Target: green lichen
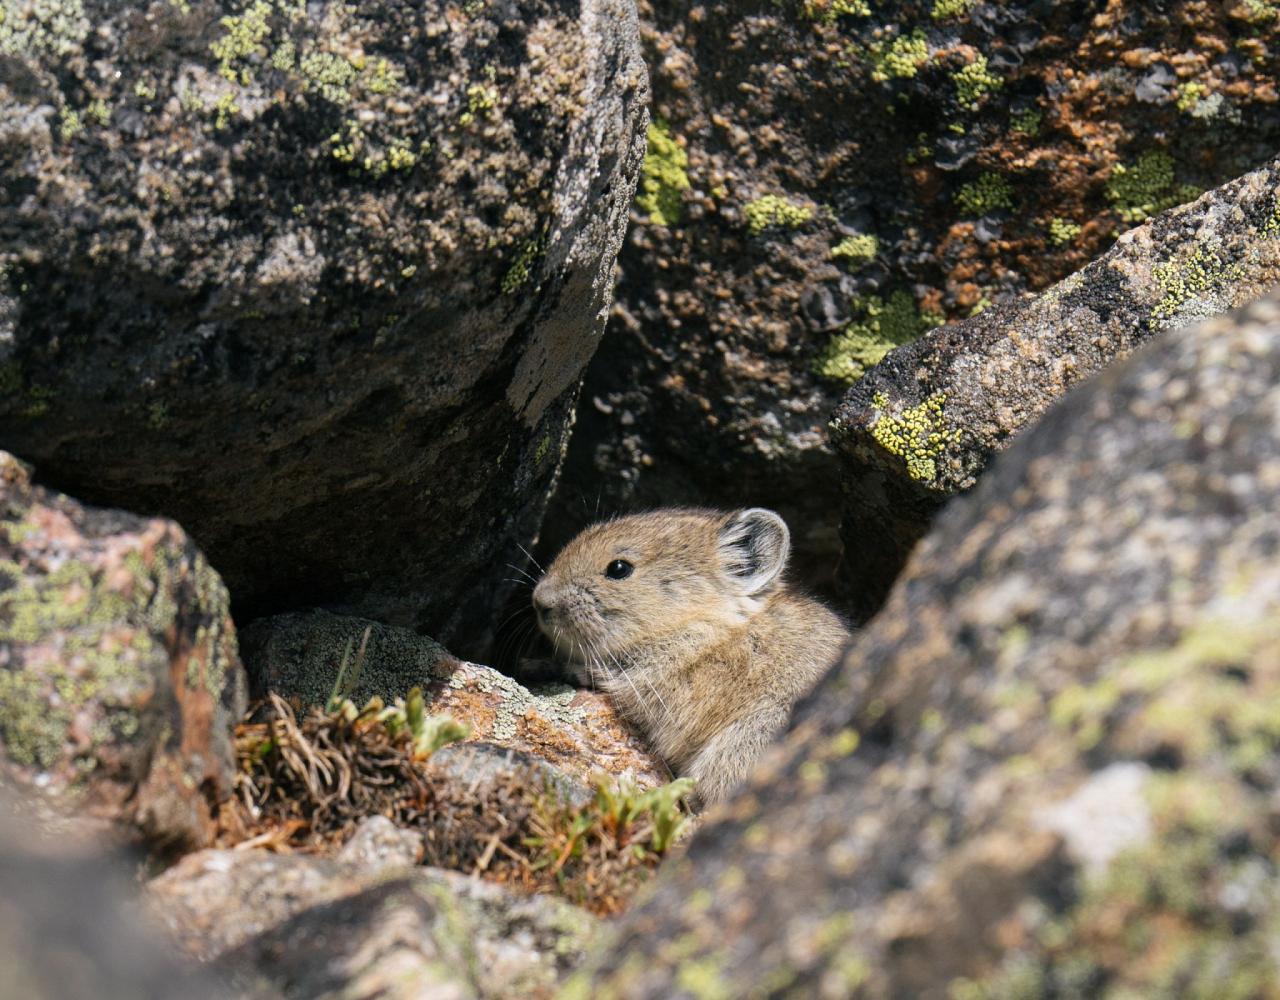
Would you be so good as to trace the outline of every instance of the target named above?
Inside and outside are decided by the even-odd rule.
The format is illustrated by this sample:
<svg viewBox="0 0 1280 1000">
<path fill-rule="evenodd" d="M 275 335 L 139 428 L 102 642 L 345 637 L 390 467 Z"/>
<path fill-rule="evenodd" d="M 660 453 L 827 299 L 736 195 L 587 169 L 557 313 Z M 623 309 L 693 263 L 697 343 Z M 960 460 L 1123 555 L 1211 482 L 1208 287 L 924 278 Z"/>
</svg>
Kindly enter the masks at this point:
<svg viewBox="0 0 1280 1000">
<path fill-rule="evenodd" d="M 403 72 L 400 68 L 385 58 L 381 58 L 375 65 L 369 77 L 367 86 L 371 93 L 381 95 L 391 93 L 398 89 Z"/>
<path fill-rule="evenodd" d="M 1014 204 L 1012 187 L 1004 177 L 992 172 L 985 172 L 976 181 L 962 186 L 956 196 L 956 203 L 966 216 L 981 216 L 998 209 L 1012 209 Z"/>
<path fill-rule="evenodd" d="M 842 239 L 831 251 L 831 258 L 847 261 L 853 264 L 862 264 L 874 259 L 879 249 L 878 239 L 873 235 L 869 234 L 859 234 Z"/>
<path fill-rule="evenodd" d="M 90 27 L 83 8 L 82 0 L 0 0 L 0 55 L 29 58 L 44 55 L 67 57 L 79 51 Z"/>
<path fill-rule="evenodd" d="M 1031 108 L 1014 114 L 1010 120 L 1010 127 L 1013 132 L 1033 138 L 1039 135 L 1043 124 L 1043 113 L 1037 109 Z"/>
<path fill-rule="evenodd" d="M 540 237 L 526 241 L 504 276 L 500 286 L 503 294 L 513 294 L 528 284 L 535 272 L 537 263 L 542 252 L 542 242 Z"/>
<path fill-rule="evenodd" d="M 887 302 L 875 296 L 853 302 L 854 308 L 863 310 L 866 316 L 851 324 L 833 338 L 814 362 L 814 372 L 820 376 L 853 384 L 891 350 L 914 340 L 943 321 L 943 317 L 933 313 L 919 311 L 913 297 L 906 291 L 900 290 L 891 294 Z"/>
<path fill-rule="evenodd" d="M 885 82 L 891 79 L 909 79 L 915 77 L 919 69 L 929 61 L 929 48 L 923 29 L 915 29 L 911 34 L 898 36 L 891 41 L 875 43 L 868 47 L 872 71 L 871 78 L 877 82 Z"/>
<path fill-rule="evenodd" d="M 227 79 L 245 85 L 250 83 L 252 76 L 249 68 L 242 63 L 252 54 L 266 54 L 264 44 L 271 31 L 269 20 L 274 6 L 269 0 L 256 0 L 242 14 L 225 16 L 219 20 L 226 33 L 210 44 L 210 50 L 218 62 L 218 73 Z"/>
<path fill-rule="evenodd" d="M 931 12 L 931 17 L 936 20 L 940 20 L 965 15 L 975 4 L 977 0 L 936 0 Z"/>
<path fill-rule="evenodd" d="M 979 54 L 975 60 L 952 74 L 952 79 L 956 86 L 958 100 L 961 105 L 971 110 L 976 110 L 986 99 L 989 95 L 1003 86 L 1003 79 L 990 70 L 985 56 Z"/>
<path fill-rule="evenodd" d="M 1179 110 L 1185 113 L 1190 112 L 1196 107 L 1198 103 L 1208 95 L 1208 88 L 1202 83 L 1198 81 L 1186 81 L 1178 86 L 1176 104 Z"/>
<path fill-rule="evenodd" d="M 282 72 L 289 72 L 294 68 L 297 56 L 295 43 L 290 39 L 286 39 L 275 48 L 271 55 L 271 63 L 273 67 Z"/>
<path fill-rule="evenodd" d="M 1189 302 L 1221 290 L 1242 277 L 1244 269 L 1238 261 L 1233 262 L 1221 246 L 1213 243 L 1202 243 L 1180 258 L 1157 264 L 1151 270 L 1163 294 L 1161 300 L 1153 309 L 1154 318 L 1168 320 L 1180 313 Z"/>
<path fill-rule="evenodd" d="M 27 574 L 15 562 L 0 563 L 0 573 L 10 584 L 0 592 L 0 645 L 30 650 L 0 671 L 0 734 L 9 757 L 21 765 L 52 769 L 66 753 L 72 721 L 92 702 L 101 716 L 90 734 L 93 744 L 137 730 L 133 709 L 155 685 L 151 675 L 157 658 L 168 659 L 146 620 L 155 586 L 153 574 L 136 577 L 124 591 L 108 585 L 85 564 L 68 561 L 49 574 Z M 11 544 L 22 535 L 22 522 L 8 522 L 2 527 Z M 40 653 L 42 646 L 50 649 L 48 657 Z"/>
<path fill-rule="evenodd" d="M 104 99 L 95 99 L 88 104 L 85 110 L 86 117 L 99 126 L 104 126 L 109 123 L 111 115 L 111 109 Z"/>
<path fill-rule="evenodd" d="M 902 460 L 910 477 L 921 482 L 933 482 L 937 476 L 937 460 L 953 445 L 959 441 L 961 431 L 948 428 L 945 418 L 946 394 L 937 392 L 916 406 L 904 408 L 897 414 L 890 413 L 890 403 L 883 393 L 877 393 L 871 402 L 880 415 L 871 429 L 872 437 L 886 451 Z"/>
<path fill-rule="evenodd" d="M 65 106 L 59 110 L 59 136 L 64 142 L 68 141 L 83 130 L 83 124 L 77 111 Z"/>
<path fill-rule="evenodd" d="M 479 116 L 491 116 L 496 107 L 498 94 L 496 88 L 477 83 L 469 86 L 466 91 L 467 105 L 466 110 L 460 115 L 459 122 L 464 126 L 471 124 Z"/>
<path fill-rule="evenodd" d="M 683 192 L 691 187 L 687 172 L 688 158 L 684 148 L 671 136 L 668 124 L 660 120 L 651 123 L 648 130 L 647 146 L 636 202 L 638 209 L 648 214 L 649 222 L 655 225 L 669 226 L 678 224 L 681 218 Z"/>
<path fill-rule="evenodd" d="M 805 0 L 801 9 L 804 17 L 823 23 L 831 23 L 841 16 L 853 16 L 864 17 L 870 15 L 871 9 L 867 0 Z"/>
<path fill-rule="evenodd" d="M 1274 238 L 1280 238 L 1280 196 L 1276 196 L 1271 214 L 1260 230 L 1260 234 L 1265 237 Z"/>
<path fill-rule="evenodd" d="M 223 130 L 230 124 L 231 120 L 239 114 L 240 108 L 233 93 L 229 91 L 220 96 L 213 108 L 215 118 L 214 125 L 216 130 Z"/>
<path fill-rule="evenodd" d="M 774 195 L 767 195 L 747 203 L 744 207 L 744 214 L 751 234 L 756 235 L 771 227 L 798 228 L 812 219 L 814 213 L 811 207 Z"/>
<path fill-rule="evenodd" d="M 347 105 L 352 101 L 351 87 L 358 76 L 358 70 L 349 59 L 326 52 L 311 52 L 304 56 L 299 63 L 299 70 L 308 90 L 319 93 L 322 97 L 338 105 Z"/>
<path fill-rule="evenodd" d="M 1049 220 L 1048 228 L 1049 240 L 1055 246 L 1060 247 L 1074 242 L 1083 230 L 1081 225 L 1059 217 L 1054 217 Z"/>
<path fill-rule="evenodd" d="M 1132 223 L 1141 222 L 1153 215 L 1192 200 L 1200 194 L 1199 190 L 1189 185 L 1175 185 L 1175 171 L 1173 158 L 1163 151 L 1154 151 L 1144 155 L 1132 166 L 1116 165 L 1106 186 L 1106 194 L 1122 220 Z"/>
</svg>

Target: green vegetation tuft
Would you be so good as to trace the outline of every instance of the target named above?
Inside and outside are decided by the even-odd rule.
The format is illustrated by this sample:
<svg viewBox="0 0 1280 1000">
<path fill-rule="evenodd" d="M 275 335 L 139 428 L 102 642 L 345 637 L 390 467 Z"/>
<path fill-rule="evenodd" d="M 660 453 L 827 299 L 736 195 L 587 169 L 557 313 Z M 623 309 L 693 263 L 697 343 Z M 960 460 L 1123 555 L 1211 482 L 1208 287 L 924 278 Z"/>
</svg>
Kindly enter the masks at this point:
<svg viewBox="0 0 1280 1000">
<path fill-rule="evenodd" d="M 756 236 L 767 228 L 776 227 L 796 228 L 803 225 L 812 219 L 814 213 L 811 207 L 774 195 L 767 195 L 747 203 L 744 207 L 744 213 L 751 233 Z"/>
<path fill-rule="evenodd" d="M 1008 181 L 1000 175 L 992 172 L 985 172 L 976 181 L 963 185 L 956 196 L 956 203 L 966 216 L 981 216 L 997 209 L 1012 209 L 1014 204 L 1013 191 Z"/>
<path fill-rule="evenodd" d="M 647 214 L 651 225 L 670 226 L 678 224 L 682 215 L 682 196 L 691 186 L 687 172 L 688 158 L 686 152 L 671 134 L 667 123 L 659 120 L 649 124 L 646 152 L 636 202 L 638 208 Z"/>
<path fill-rule="evenodd" d="M 942 323 L 944 318 L 938 314 L 918 310 L 915 300 L 907 291 L 901 290 L 892 293 L 887 302 L 873 295 L 853 304 L 865 311 L 865 316 L 835 335 L 815 361 L 813 370 L 818 375 L 852 384 L 860 379 L 891 350 L 913 341 Z"/>
</svg>

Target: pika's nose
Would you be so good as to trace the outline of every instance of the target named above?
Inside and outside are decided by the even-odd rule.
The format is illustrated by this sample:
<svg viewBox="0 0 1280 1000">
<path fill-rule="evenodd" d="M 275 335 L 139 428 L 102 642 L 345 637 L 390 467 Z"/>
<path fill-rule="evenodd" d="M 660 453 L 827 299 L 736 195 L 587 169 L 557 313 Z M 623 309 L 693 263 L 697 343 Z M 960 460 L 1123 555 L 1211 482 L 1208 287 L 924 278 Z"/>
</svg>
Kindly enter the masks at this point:
<svg viewBox="0 0 1280 1000">
<path fill-rule="evenodd" d="M 553 606 L 551 589 L 544 580 L 536 585 L 532 593 L 532 603 L 539 620 L 544 622 Z"/>
</svg>

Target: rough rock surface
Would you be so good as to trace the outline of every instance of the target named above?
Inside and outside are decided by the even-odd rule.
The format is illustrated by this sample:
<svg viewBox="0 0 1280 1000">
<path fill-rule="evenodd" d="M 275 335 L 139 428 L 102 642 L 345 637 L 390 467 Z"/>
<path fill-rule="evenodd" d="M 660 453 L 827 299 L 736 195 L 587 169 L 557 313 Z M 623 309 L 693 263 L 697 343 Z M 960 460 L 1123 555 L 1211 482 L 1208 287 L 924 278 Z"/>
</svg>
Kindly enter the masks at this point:
<svg viewBox="0 0 1280 1000">
<path fill-rule="evenodd" d="M 489 667 L 456 660 L 434 641 L 409 630 L 321 612 L 275 616 L 253 623 L 245 632 L 244 655 L 256 690 L 298 698 L 305 704 L 323 704 L 334 690 L 345 655 L 353 666 L 368 628 L 369 637 L 351 697 L 359 705 L 375 693 L 389 703 L 415 685 L 423 688 L 428 712 L 446 714 L 471 727 L 470 740 L 488 742 L 536 757 L 585 784 L 599 771 L 633 780 L 642 787 L 653 787 L 670 779 L 665 767 L 649 753 L 641 738 L 620 718 L 604 695 L 559 684 L 531 689 Z"/>
<path fill-rule="evenodd" d="M 746 790 L 695 834 L 686 857 L 665 871 L 650 899 L 623 918 L 618 939 L 599 952 L 596 978 L 571 995 L 645 997 L 771 995 L 991 998 L 1017 996 L 1271 996 L 1280 975 L 1272 940 L 1280 903 L 1275 891 L 1280 771 L 1280 300 L 1274 297 L 1242 313 L 1169 334 L 1071 394 L 997 460 L 974 491 L 946 508 L 876 620 L 800 711 L 790 736 Z"/>
<path fill-rule="evenodd" d="M 0 438 L 61 488 L 87 500 L 171 516 L 188 526 L 248 612 L 337 604 L 451 637 L 464 608 L 482 622 L 507 551 L 536 532 L 568 429 L 579 375 L 595 348 L 612 290 L 612 272 L 643 150 L 648 88 L 629 0 L 324 4 L 278 0 L 2 0 L 0 51 Z"/>
<path fill-rule="evenodd" d="M 856 613 L 865 618 L 879 606 L 888 587 L 944 499 L 972 486 L 992 456 L 1069 388 L 1159 332 L 1243 306 L 1280 282 L 1280 159 L 1128 232 L 1097 260 L 1033 300 L 1007 303 L 966 321 L 941 328 L 890 354 L 846 394 L 831 423 L 832 436 L 842 455 L 845 505 L 843 581 Z"/>
<path fill-rule="evenodd" d="M 157 844 L 191 847 L 210 841 L 212 803 L 229 795 L 234 764 L 230 731 L 245 709 L 247 682 L 237 652 L 226 589 L 187 535 L 174 522 L 90 507 L 32 484 L 28 467 L 0 451 L 0 764 L 5 780 L 38 789 L 69 810 L 111 821 Z"/>
<path fill-rule="evenodd" d="M 1280 17 L 1272 0 L 1154 4 L 1132 0 L 793 0 L 646 0 L 640 4 L 642 38 L 651 70 L 656 124 L 633 227 L 620 259 L 619 305 L 588 376 L 549 547 L 559 544 L 593 514 L 673 502 L 774 505 L 791 522 L 801 562 L 838 552 L 838 474 L 825 442 L 825 424 L 848 382 L 885 352 L 940 322 L 1063 279 L 1105 250 L 1121 229 L 1263 164 L 1280 150 Z"/>
<path fill-rule="evenodd" d="M 461 996 L 508 997 L 548 997 L 558 980 L 579 963 L 597 924 L 594 918 L 572 905 L 549 896 L 524 896 L 496 885 L 438 869 L 398 870 L 392 862 L 374 866 L 299 855 L 279 855 L 260 850 L 199 852 L 148 884 L 147 909 L 169 927 L 184 951 L 231 974 L 250 995 L 276 995 L 288 983 L 291 996 L 323 996 L 323 977 L 347 984 L 351 996 L 375 995 L 369 982 L 385 983 L 386 973 L 424 975 Z M 344 937 L 350 940 L 331 952 L 327 946 Z M 439 956 L 450 960 L 447 971 L 435 965 Z M 347 847 L 370 831 L 363 828 Z"/>
<path fill-rule="evenodd" d="M 38 828 L 14 821 L 15 797 L 6 794 L 0 801 L 0 965 L 4 971 L 3 996 L 47 1000 L 163 1000 L 180 995 L 215 1000 L 225 995 L 212 978 L 179 961 L 155 929 L 138 920 L 132 902 L 135 893 L 126 858 L 94 852 L 69 852 L 62 838 L 41 838 Z"/>
</svg>

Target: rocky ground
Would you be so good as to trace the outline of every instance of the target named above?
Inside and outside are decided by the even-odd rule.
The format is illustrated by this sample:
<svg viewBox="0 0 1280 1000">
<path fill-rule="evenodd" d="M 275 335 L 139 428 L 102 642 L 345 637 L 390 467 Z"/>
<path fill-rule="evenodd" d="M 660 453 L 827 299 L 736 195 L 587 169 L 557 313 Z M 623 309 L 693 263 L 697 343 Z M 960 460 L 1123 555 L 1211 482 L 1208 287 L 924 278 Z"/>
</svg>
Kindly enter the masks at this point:
<svg viewBox="0 0 1280 1000">
<path fill-rule="evenodd" d="M 1176 4 L 819 0 L 748 3 L 298 3 L 293 0 L 0 0 L 0 960 L 22 996 L 291 998 L 738 997 L 1279 997 L 1280 752 L 1280 92 L 1280 7 L 1268 0 Z M 707 813 L 608 702 L 539 659 L 527 599 L 538 557 L 598 513 L 652 502 L 776 506 L 791 520 L 801 575 L 864 626 L 745 788 Z"/>
</svg>

